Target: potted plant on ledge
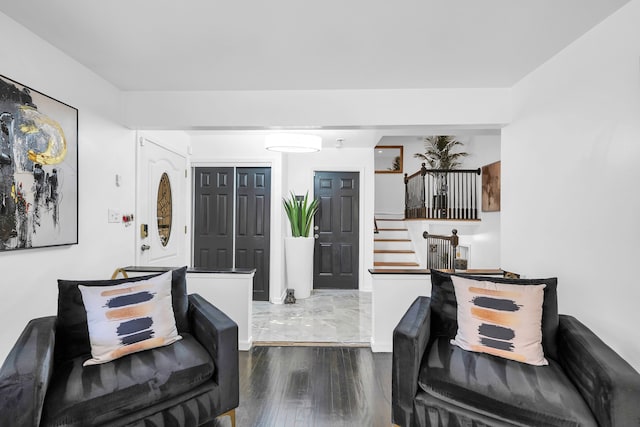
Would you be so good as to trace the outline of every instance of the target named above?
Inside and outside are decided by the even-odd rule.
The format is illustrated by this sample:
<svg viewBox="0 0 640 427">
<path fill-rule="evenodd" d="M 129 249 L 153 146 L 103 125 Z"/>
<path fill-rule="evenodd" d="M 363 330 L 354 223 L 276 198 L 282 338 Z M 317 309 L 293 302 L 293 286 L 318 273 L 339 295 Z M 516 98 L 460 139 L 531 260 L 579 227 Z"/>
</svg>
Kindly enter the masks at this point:
<svg viewBox="0 0 640 427">
<path fill-rule="evenodd" d="M 313 218 L 318 209 L 318 199 L 309 201 L 308 192 L 303 197 L 296 197 L 292 191 L 288 199 L 283 199 L 283 203 L 291 228 L 291 237 L 285 238 L 285 258 L 287 281 L 287 287 L 295 290 L 295 297 L 301 299 L 309 297 L 311 292 L 313 280 L 313 261 L 314 239 L 309 234 Z"/>
</svg>

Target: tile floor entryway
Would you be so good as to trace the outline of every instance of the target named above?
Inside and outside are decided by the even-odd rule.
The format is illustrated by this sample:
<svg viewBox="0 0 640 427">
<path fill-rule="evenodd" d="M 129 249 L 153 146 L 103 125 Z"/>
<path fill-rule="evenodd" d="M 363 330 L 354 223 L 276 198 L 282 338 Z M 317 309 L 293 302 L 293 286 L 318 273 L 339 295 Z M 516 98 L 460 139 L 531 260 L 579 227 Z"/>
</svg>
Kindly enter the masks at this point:
<svg viewBox="0 0 640 427">
<path fill-rule="evenodd" d="M 361 346 L 369 346 L 371 337 L 371 293 L 354 290 L 314 290 L 309 298 L 297 300 L 295 304 L 274 304 L 258 301 L 253 301 L 252 332 L 254 345 L 276 344 L 289 345 L 300 343 L 335 344 Z"/>
</svg>

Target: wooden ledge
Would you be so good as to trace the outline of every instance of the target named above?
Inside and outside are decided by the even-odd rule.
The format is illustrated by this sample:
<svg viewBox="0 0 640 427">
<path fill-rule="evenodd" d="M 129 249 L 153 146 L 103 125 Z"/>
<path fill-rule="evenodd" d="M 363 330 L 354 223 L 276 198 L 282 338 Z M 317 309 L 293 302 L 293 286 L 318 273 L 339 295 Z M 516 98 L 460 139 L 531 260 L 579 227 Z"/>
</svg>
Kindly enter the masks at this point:
<svg viewBox="0 0 640 427">
<path fill-rule="evenodd" d="M 389 269 L 374 268 L 367 270 L 372 274 L 423 274 L 430 274 L 430 269 Z M 456 270 L 455 273 L 458 274 L 463 274 L 483 276 L 483 275 L 490 276 L 503 276 L 504 271 L 500 269 L 470 269 L 468 270 Z M 441 269 L 437 270 L 448 273 L 453 273 L 453 270 Z"/>
<path fill-rule="evenodd" d="M 128 267 L 117 268 L 112 275 L 111 279 L 115 279 L 120 273 L 125 278 L 129 278 L 128 273 L 161 273 L 181 267 L 170 267 L 148 266 L 126 266 Z M 189 267 L 187 269 L 187 273 L 217 273 L 219 274 L 223 273 L 228 274 L 251 274 L 257 271 L 253 268 L 229 268 L 209 269 Z"/>
</svg>

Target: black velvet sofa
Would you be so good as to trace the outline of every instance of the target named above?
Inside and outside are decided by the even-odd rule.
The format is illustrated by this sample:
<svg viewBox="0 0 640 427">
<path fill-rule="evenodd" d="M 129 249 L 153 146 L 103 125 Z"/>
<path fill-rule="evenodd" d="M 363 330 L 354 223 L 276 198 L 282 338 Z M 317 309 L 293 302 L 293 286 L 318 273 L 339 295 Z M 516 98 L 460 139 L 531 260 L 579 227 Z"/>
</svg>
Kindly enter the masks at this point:
<svg viewBox="0 0 640 427">
<path fill-rule="evenodd" d="M 432 271 L 432 297 L 420 297 L 415 300 L 394 330 L 392 368 L 392 417 L 394 425 L 403 426 L 477 427 L 484 426 L 610 426 L 623 427 L 640 426 L 640 374 L 579 321 L 570 316 L 557 314 L 556 279 L 527 280 L 478 277 L 473 279 L 518 284 L 545 283 L 542 326 L 542 344 L 549 366 L 534 366 L 482 353 L 466 351 L 450 343 L 457 330 L 457 304 L 450 274 Z"/>
<path fill-rule="evenodd" d="M 228 413 L 235 425 L 235 409 L 239 403 L 238 336 L 237 325 L 226 315 L 197 294 L 186 295 L 186 267 L 172 272 L 172 301 L 177 330 L 183 338 L 170 345 L 136 353 L 102 364 L 83 367 L 82 362 L 91 356 L 86 317 L 78 284 L 91 285 L 113 284 L 144 279 L 149 276 L 111 281 L 95 281 L 89 282 L 59 281 L 58 315 L 34 319 L 26 327 L 0 369 L 0 425 L 19 427 L 54 426 L 134 426 L 138 427 L 201 426 L 215 425 L 215 417 Z"/>
</svg>

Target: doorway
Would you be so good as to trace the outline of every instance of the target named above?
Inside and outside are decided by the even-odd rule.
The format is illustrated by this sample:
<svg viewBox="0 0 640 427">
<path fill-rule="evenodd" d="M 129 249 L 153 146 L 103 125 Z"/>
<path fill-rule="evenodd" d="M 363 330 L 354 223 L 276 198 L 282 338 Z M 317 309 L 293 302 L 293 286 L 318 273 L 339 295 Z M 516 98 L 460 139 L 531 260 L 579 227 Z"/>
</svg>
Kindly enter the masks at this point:
<svg viewBox="0 0 640 427">
<path fill-rule="evenodd" d="M 136 264 L 142 266 L 178 266 L 186 264 L 186 211 L 185 207 L 187 203 L 185 188 L 186 184 L 187 161 L 186 157 L 165 147 L 159 143 L 146 138 L 140 137 L 138 146 L 139 162 L 137 205 L 137 210 L 141 226 L 136 235 L 137 248 L 136 253 Z"/>
<path fill-rule="evenodd" d="M 194 267 L 214 270 L 220 268 L 255 268 L 253 299 L 259 301 L 269 301 L 270 220 L 271 202 L 271 167 L 199 167 L 194 169 L 194 206 L 193 263 Z"/>
<path fill-rule="evenodd" d="M 317 171 L 314 176 L 314 195 L 319 201 L 319 206 L 314 223 L 315 246 L 314 251 L 314 289 L 359 289 L 359 172 L 339 172 Z"/>
</svg>

